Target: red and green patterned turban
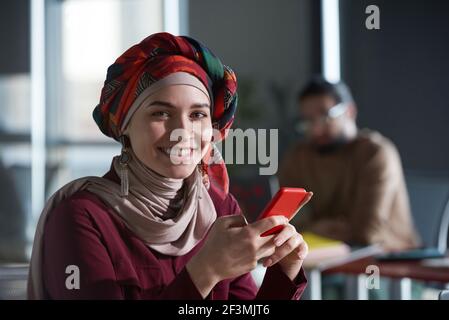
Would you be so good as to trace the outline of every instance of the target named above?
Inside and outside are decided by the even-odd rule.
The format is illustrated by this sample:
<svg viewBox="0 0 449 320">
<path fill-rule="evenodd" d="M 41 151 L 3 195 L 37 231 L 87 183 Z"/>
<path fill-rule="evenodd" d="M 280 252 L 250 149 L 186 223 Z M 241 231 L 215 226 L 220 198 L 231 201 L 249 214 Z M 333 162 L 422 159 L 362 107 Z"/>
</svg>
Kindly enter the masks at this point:
<svg viewBox="0 0 449 320">
<path fill-rule="evenodd" d="M 211 114 L 213 127 L 220 130 L 224 139 L 226 129 L 232 125 L 237 104 L 237 83 L 235 74 L 230 68 L 222 64 L 220 60 L 206 47 L 197 41 L 187 36 L 175 36 L 168 33 L 156 33 L 146 38 L 138 44 L 134 45 L 123 54 L 108 68 L 107 75 L 101 94 L 100 101 L 93 112 L 94 119 L 102 132 L 108 136 L 118 140 L 121 134 L 122 124 L 130 108 L 140 93 L 157 81 L 175 72 L 186 72 L 198 78 L 208 90 L 211 96 L 212 106 Z"/>
</svg>

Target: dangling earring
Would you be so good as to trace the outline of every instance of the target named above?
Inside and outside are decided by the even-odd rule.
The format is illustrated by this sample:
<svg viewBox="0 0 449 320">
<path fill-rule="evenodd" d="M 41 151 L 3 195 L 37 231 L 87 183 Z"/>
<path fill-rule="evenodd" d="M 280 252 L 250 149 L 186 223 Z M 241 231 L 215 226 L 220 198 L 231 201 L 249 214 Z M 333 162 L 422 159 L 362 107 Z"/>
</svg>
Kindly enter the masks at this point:
<svg viewBox="0 0 449 320">
<path fill-rule="evenodd" d="M 207 190 L 210 188 L 210 182 L 209 177 L 207 173 L 207 166 L 202 159 L 199 165 L 199 169 L 201 176 L 202 182 L 205 186 Z"/>
<path fill-rule="evenodd" d="M 129 190 L 128 168 L 128 165 L 131 159 L 131 157 L 128 150 L 128 143 L 127 136 L 125 135 L 121 135 L 120 137 L 120 141 L 122 145 L 121 154 L 120 153 L 119 163 L 120 169 L 121 191 L 121 196 L 123 197 L 128 196 Z"/>
</svg>

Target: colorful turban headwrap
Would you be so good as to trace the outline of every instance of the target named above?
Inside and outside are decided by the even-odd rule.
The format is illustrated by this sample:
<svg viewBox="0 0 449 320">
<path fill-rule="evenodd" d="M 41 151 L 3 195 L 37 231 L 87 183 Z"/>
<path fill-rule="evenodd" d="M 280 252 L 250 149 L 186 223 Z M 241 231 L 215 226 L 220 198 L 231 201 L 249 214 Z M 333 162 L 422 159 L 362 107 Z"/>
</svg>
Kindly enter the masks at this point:
<svg viewBox="0 0 449 320">
<path fill-rule="evenodd" d="M 220 131 L 220 137 L 214 137 L 216 143 L 225 138 L 227 130 L 232 126 L 237 105 L 237 81 L 234 72 L 226 66 L 206 47 L 197 41 L 187 36 L 175 36 L 168 33 L 156 33 L 146 38 L 126 51 L 108 68 L 107 75 L 101 94 L 100 101 L 93 111 L 93 117 L 102 132 L 118 141 L 122 133 L 122 124 L 129 110 L 138 96 L 147 88 L 156 82 L 171 74 L 178 72 L 186 72 L 198 78 L 204 85 L 211 95 L 212 105 L 211 104 L 212 126 Z M 229 185 L 225 166 L 222 160 L 218 167 L 214 164 L 204 167 L 211 179 L 211 183 L 218 182 L 227 195 Z M 207 155 L 206 164 L 213 155 L 212 150 Z M 216 164 L 221 161 L 214 160 Z"/>
</svg>

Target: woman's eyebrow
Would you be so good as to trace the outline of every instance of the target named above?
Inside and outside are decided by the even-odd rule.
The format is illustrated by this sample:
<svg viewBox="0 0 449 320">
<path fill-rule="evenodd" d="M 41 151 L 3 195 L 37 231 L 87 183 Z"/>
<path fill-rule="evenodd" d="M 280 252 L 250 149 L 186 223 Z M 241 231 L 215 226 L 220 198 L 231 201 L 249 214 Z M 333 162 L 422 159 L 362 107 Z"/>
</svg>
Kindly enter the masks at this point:
<svg viewBox="0 0 449 320">
<path fill-rule="evenodd" d="M 157 105 L 172 108 L 176 108 L 176 106 L 169 102 L 165 101 L 160 101 L 156 100 L 147 105 L 147 107 L 152 107 L 150 106 Z M 195 103 L 190 106 L 190 108 L 210 108 L 209 104 L 207 103 Z"/>
<path fill-rule="evenodd" d="M 176 107 L 172 104 L 168 102 L 162 101 L 156 101 L 158 100 L 154 101 L 147 105 L 147 107 L 149 107 L 155 105 L 163 106 L 167 107 L 174 108 Z"/>
<path fill-rule="evenodd" d="M 210 108 L 210 105 L 207 103 L 199 103 L 191 105 L 191 108 Z"/>
</svg>

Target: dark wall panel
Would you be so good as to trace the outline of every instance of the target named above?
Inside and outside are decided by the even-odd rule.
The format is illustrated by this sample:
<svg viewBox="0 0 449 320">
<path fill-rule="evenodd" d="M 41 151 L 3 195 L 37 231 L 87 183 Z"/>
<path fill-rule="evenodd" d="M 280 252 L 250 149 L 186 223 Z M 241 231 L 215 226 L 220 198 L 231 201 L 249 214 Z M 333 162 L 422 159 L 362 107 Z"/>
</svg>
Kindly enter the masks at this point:
<svg viewBox="0 0 449 320">
<path fill-rule="evenodd" d="M 359 122 L 361 126 L 377 129 L 394 141 L 400 150 L 405 168 L 409 169 L 442 172 L 449 172 L 449 1 L 399 0 L 391 1 L 340 0 L 341 19 L 342 63 L 342 75 L 352 89 L 359 108 Z M 372 3 L 380 7 L 380 30 L 366 30 L 365 25 L 365 8 Z"/>
<path fill-rule="evenodd" d="M 29 5 L 29 0 L 8 0 L 0 2 L 0 74 L 28 73 L 30 70 L 30 57 L 29 53 L 30 47 L 30 41 L 29 22 L 30 18 Z"/>
</svg>

